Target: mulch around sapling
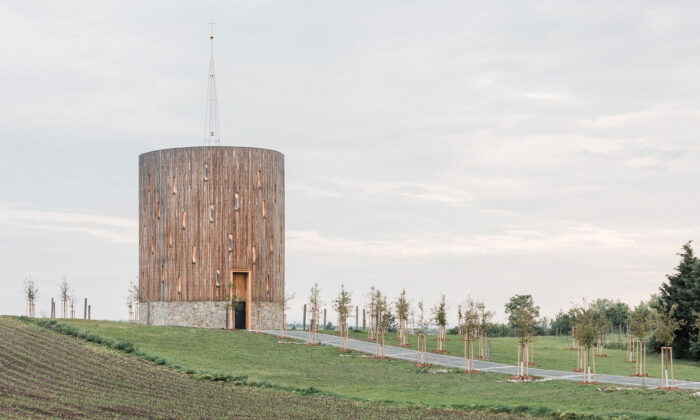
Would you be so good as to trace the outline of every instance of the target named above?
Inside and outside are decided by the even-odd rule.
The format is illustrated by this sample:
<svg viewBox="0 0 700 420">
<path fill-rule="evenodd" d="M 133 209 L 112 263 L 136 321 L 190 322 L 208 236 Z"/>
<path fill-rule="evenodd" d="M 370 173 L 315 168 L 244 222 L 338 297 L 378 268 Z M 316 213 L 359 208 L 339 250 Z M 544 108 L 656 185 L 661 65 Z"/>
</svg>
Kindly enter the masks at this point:
<svg viewBox="0 0 700 420">
<path fill-rule="evenodd" d="M 534 381 L 535 379 L 533 376 L 529 375 L 518 375 L 508 378 L 509 383 L 510 382 L 525 382 Z"/>
</svg>

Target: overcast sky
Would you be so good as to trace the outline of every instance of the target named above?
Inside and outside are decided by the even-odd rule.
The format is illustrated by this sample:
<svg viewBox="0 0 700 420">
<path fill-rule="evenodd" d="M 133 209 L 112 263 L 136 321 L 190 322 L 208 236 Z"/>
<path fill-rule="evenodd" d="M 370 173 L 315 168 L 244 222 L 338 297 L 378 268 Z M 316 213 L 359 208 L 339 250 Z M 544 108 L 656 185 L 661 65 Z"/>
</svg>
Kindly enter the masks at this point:
<svg viewBox="0 0 700 420">
<path fill-rule="evenodd" d="M 89 297 L 96 318 L 125 319 L 127 287 L 138 275 L 137 155 L 155 149 L 201 145 L 209 52 L 209 20 L 216 20 L 215 58 L 223 145 L 271 148 L 286 154 L 287 291 L 297 294 L 289 320 L 301 319 L 301 304 L 316 281 L 329 304 L 342 282 L 352 290 L 355 303 L 362 304 L 372 284 L 394 298 L 404 286 L 410 298 L 434 305 L 444 291 L 454 323 L 458 304 L 469 295 L 482 300 L 504 320 L 503 305 L 515 293 L 530 293 L 548 317 L 584 298 L 608 297 L 634 304 L 653 293 L 678 262 L 677 252 L 685 241 L 700 238 L 700 141 L 700 6 L 699 2 L 581 1 L 430 1 L 76 2 L 0 1 L 0 313 L 21 314 L 25 310 L 21 283 L 30 274 L 40 287 L 37 314 L 46 314 L 64 273 L 80 298 Z"/>
</svg>

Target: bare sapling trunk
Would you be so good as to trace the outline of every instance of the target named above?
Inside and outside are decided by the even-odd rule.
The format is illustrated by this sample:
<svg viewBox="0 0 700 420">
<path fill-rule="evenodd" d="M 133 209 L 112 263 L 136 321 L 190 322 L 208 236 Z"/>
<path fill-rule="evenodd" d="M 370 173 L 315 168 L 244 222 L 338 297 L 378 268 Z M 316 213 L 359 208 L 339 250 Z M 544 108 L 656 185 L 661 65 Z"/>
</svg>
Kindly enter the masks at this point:
<svg viewBox="0 0 700 420">
<path fill-rule="evenodd" d="M 679 389 L 675 385 L 674 380 L 673 357 L 673 348 L 665 346 L 661 348 L 661 389 L 668 390 L 674 390 Z M 670 377 L 670 383 L 669 380 L 669 375 Z"/>
</svg>

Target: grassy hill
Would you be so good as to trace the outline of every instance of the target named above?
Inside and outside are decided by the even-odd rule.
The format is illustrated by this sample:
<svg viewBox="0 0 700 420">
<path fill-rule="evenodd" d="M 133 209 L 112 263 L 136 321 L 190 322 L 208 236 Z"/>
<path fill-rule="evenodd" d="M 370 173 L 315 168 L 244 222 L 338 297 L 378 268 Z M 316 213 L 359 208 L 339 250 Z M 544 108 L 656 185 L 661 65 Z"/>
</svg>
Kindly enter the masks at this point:
<svg viewBox="0 0 700 420">
<path fill-rule="evenodd" d="M 476 375 L 465 375 L 455 371 L 433 374 L 416 368 L 409 362 L 390 360 L 374 360 L 365 355 L 355 353 L 348 355 L 326 346 L 307 347 L 296 343 L 281 343 L 274 337 L 243 332 L 175 327 L 156 327 L 114 322 L 73 320 L 70 324 L 106 337 L 129 341 L 145 352 L 163 357 L 168 363 L 186 368 L 235 375 L 246 375 L 256 381 L 265 381 L 283 387 L 313 387 L 340 397 L 396 404 L 418 404 L 426 406 L 467 407 L 473 406 L 496 407 L 508 407 L 541 415 L 547 415 L 556 410 L 604 416 L 626 415 L 632 418 L 665 418 L 700 419 L 700 398 L 683 391 L 668 392 L 643 389 L 617 389 L 611 386 L 586 386 L 564 381 L 543 381 L 531 383 L 509 383 L 503 375 L 488 373 Z M 569 357 L 572 352 L 561 351 Z"/>
<path fill-rule="evenodd" d="M 0 317 L 0 418 L 208 418 L 399 418 L 474 418 L 487 420 L 515 418 L 507 414 L 471 413 L 451 410 L 429 409 L 352 401 L 322 396 L 303 396 L 296 392 L 288 392 L 225 382 L 216 382 L 195 379 L 191 376 L 85 340 L 60 334 L 14 318 Z M 167 331 L 152 328 L 156 336 Z M 169 338 L 174 345 L 178 338 L 171 335 Z M 120 324 L 106 323 L 114 327 Z"/>
</svg>

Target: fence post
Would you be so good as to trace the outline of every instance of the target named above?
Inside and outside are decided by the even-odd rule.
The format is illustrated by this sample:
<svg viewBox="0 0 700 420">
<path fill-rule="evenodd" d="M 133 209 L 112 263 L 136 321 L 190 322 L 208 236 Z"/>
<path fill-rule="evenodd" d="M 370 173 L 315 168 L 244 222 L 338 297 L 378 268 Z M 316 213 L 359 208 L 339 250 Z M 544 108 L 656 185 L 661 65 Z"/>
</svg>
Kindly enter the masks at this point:
<svg viewBox="0 0 700 420">
<path fill-rule="evenodd" d="M 324 307 L 324 310 L 323 325 L 322 329 L 325 329 L 327 324 L 326 323 L 326 319 L 327 311 Z"/>
<path fill-rule="evenodd" d="M 84 298 L 84 320 L 88 319 L 87 318 L 87 298 Z"/>
<path fill-rule="evenodd" d="M 356 306 L 356 323 L 355 330 L 358 330 L 359 318 L 359 308 L 360 307 Z"/>
<path fill-rule="evenodd" d="M 91 318 L 91 305 L 88 305 L 88 320 L 92 319 Z"/>
</svg>

